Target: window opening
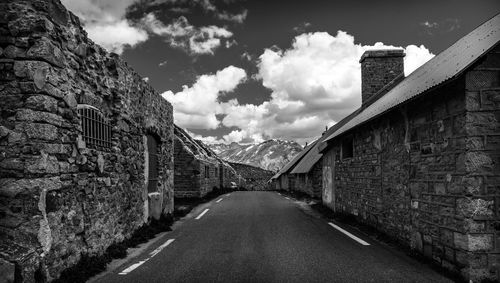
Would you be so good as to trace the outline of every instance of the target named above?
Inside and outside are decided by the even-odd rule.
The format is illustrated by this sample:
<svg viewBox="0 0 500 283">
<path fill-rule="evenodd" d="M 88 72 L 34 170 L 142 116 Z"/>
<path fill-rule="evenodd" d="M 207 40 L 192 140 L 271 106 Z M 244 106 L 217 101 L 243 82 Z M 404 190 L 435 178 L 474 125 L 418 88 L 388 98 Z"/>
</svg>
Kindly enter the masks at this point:
<svg viewBox="0 0 500 283">
<path fill-rule="evenodd" d="M 81 120 L 82 128 L 82 137 L 87 147 L 99 149 L 100 148 L 111 148 L 111 127 L 107 120 L 104 117 L 100 110 L 92 106 L 88 105 L 78 105 L 77 110 Z"/>
</svg>

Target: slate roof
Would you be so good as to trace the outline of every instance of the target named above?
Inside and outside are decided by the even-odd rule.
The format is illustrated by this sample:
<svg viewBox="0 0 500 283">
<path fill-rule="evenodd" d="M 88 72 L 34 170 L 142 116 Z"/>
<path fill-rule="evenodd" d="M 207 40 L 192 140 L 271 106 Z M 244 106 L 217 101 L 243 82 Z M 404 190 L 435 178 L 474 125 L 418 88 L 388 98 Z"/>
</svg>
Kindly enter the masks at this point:
<svg viewBox="0 0 500 283">
<path fill-rule="evenodd" d="M 275 174 L 271 179 L 271 180 L 276 179 L 281 175 L 288 172 L 298 161 L 300 161 L 303 156 L 313 148 L 317 141 L 316 141 L 312 143 L 305 148 L 299 153 L 290 161 L 281 168 L 278 173 Z"/>
<path fill-rule="evenodd" d="M 365 108 L 361 110 L 359 114 L 352 117 L 347 117 L 341 121 L 347 120 L 342 127 L 335 131 L 322 141 L 319 149 L 323 150 L 327 147 L 326 142 L 357 126 L 381 115 L 399 105 L 424 93 L 432 88 L 440 85 L 447 81 L 455 78 L 462 74 L 467 68 L 495 46 L 500 40 L 500 14 L 498 14 L 459 40 L 451 46 L 430 60 L 412 73 L 384 95 Z"/>
<path fill-rule="evenodd" d="M 359 113 L 361 109 L 358 109 L 353 112 L 343 119 L 328 129 L 317 141 L 314 146 L 299 162 L 291 172 L 293 174 L 308 173 L 315 164 L 322 158 L 323 154 L 320 152 L 319 147 L 322 142 L 333 133 L 341 127 L 348 121 L 353 117 Z"/>
</svg>

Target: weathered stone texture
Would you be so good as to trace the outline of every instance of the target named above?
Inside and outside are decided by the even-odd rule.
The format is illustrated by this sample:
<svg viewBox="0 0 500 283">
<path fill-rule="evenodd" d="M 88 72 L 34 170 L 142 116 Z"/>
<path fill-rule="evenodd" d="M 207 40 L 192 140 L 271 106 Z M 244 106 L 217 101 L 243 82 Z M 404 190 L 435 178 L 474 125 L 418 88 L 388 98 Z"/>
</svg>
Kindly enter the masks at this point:
<svg viewBox="0 0 500 283">
<path fill-rule="evenodd" d="M 362 104 L 372 101 L 384 93 L 384 89 L 388 84 L 393 82 L 399 78 L 402 78 L 404 71 L 403 57 L 405 56 L 403 50 L 371 50 L 365 52 L 360 60 L 362 76 Z"/>
<path fill-rule="evenodd" d="M 463 274 L 465 278 L 476 280 L 499 278 L 498 254 L 500 247 L 499 225 L 500 181 L 500 103 L 498 99 L 500 87 L 499 47 L 495 47 L 485 58 L 454 81 L 427 93 L 423 96 L 337 138 L 323 158 L 325 167 L 332 171 L 331 199 L 328 205 L 337 211 L 356 215 L 359 220 L 374 226 L 415 249 L 444 267 Z M 343 139 L 349 135 L 353 136 L 354 154 L 353 158 L 342 158 L 340 146 Z"/>
<path fill-rule="evenodd" d="M 230 188 L 233 181 L 237 184 L 241 184 L 243 179 L 228 163 L 220 159 L 211 149 L 204 145 L 201 141 L 195 140 L 187 134 L 184 130 L 175 125 L 175 144 L 174 148 L 175 152 L 175 168 L 174 189 L 176 198 L 200 198 L 217 189 Z"/>
<path fill-rule="evenodd" d="M 171 213 L 173 208 L 173 134 L 172 107 L 115 54 L 110 54 L 88 39 L 76 16 L 67 11 L 58 0 L 19 0 L 0 3 L 0 139 L 0 257 L 19 266 L 19 274 L 25 282 L 33 282 L 36 268 L 50 280 L 58 277 L 61 271 L 77 262 L 82 254 L 99 255 L 111 244 L 125 239 L 149 218 L 147 183 L 145 175 L 145 134 L 153 134 L 160 139 L 159 179 L 157 193 L 160 197 L 162 213 Z M 91 148 L 81 142 L 82 128 L 77 110 L 77 104 L 87 104 L 99 109 L 112 126 L 112 146 Z"/>
<path fill-rule="evenodd" d="M 319 160 L 311 169 L 308 173 L 300 174 L 292 174 L 295 175 L 294 181 L 295 179 L 295 184 L 293 188 L 295 190 L 306 194 L 314 198 L 320 199 L 322 191 L 322 160 Z"/>
</svg>

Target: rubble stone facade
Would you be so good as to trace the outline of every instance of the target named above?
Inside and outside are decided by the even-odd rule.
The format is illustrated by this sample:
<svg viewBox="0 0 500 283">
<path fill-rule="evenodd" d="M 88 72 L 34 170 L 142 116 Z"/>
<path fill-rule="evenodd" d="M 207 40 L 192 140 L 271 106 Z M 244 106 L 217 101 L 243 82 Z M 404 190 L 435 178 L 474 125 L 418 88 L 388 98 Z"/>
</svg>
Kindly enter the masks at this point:
<svg viewBox="0 0 500 283">
<path fill-rule="evenodd" d="M 423 254 L 445 268 L 477 281 L 484 279 L 499 280 L 500 225 L 500 47 L 497 46 L 480 61 L 455 80 L 429 91 L 418 98 L 371 121 L 357 127 L 335 138 L 323 159 L 324 203 L 337 212 L 354 215 L 361 221 L 373 226 Z M 352 140 L 353 156 L 343 156 Z"/>
<path fill-rule="evenodd" d="M 32 283 L 36 276 L 50 280 L 58 277 L 62 270 L 77 263 L 82 255 L 100 255 L 111 244 L 122 241 L 147 222 L 150 215 L 170 214 L 173 208 L 173 133 L 172 106 L 115 54 L 110 54 L 89 40 L 77 17 L 65 9 L 58 0 L 0 1 L 0 152 L 0 256 L 2 265 L 16 265 L 16 279 Z M 89 119 L 102 119 L 103 127 L 84 125 L 82 107 L 95 113 Z M 149 151 L 148 140 L 155 138 L 155 153 Z M 150 162 L 153 155 L 157 158 L 155 163 Z"/>
<path fill-rule="evenodd" d="M 175 158 L 175 168 L 174 189 L 176 198 L 199 198 L 203 197 L 214 190 L 220 189 L 231 188 L 231 181 L 240 186 L 244 185 L 244 179 L 226 162 L 221 159 L 208 147 L 201 142 L 190 137 L 184 130 L 175 125 Z"/>
<path fill-rule="evenodd" d="M 322 159 L 314 165 L 308 173 L 298 174 L 292 174 L 295 175 L 294 181 L 295 179 L 295 184 L 293 188 L 295 190 L 303 193 L 315 198 L 321 199 L 322 189 Z"/>
</svg>

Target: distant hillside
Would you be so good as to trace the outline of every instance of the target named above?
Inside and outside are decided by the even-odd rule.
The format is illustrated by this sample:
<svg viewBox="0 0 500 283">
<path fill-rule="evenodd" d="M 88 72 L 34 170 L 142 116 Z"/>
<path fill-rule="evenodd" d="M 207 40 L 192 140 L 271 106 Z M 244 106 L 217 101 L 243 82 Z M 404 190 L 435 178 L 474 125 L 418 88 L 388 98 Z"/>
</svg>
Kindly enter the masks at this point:
<svg viewBox="0 0 500 283">
<path fill-rule="evenodd" d="M 272 171 L 277 171 L 282 167 L 304 148 L 296 142 L 271 139 L 258 144 L 254 144 L 242 145 L 235 143 L 227 145 L 220 144 L 210 145 L 213 151 L 217 153 L 219 157 L 230 162 L 246 164 Z"/>
<path fill-rule="evenodd" d="M 246 190 L 266 190 L 270 189 L 268 182 L 275 173 L 271 171 L 265 170 L 259 167 L 252 166 L 250 165 L 230 162 L 229 164 L 246 180 Z"/>
</svg>

